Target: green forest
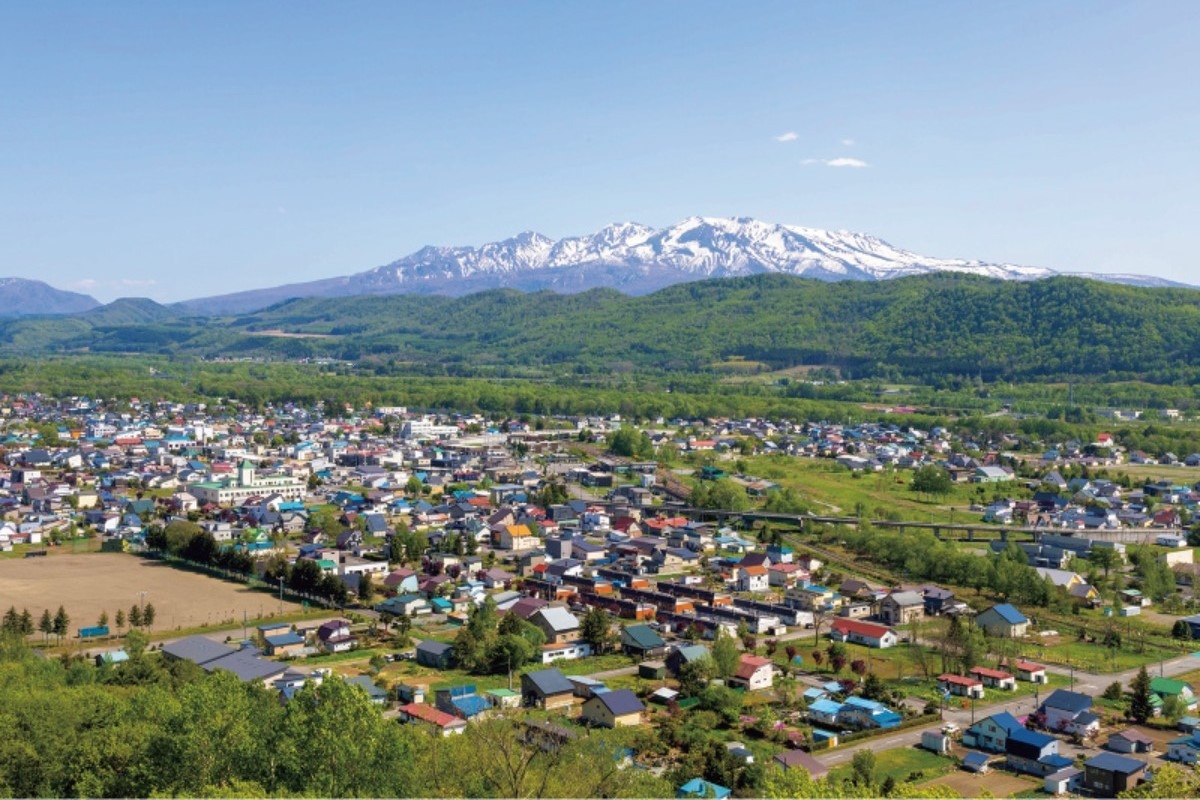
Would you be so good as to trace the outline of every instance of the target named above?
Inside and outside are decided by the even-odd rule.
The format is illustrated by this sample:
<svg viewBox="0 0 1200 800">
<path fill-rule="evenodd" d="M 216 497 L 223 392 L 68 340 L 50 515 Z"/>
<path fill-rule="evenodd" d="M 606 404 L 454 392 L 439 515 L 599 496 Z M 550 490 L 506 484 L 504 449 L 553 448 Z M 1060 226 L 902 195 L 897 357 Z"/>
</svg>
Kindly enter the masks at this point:
<svg viewBox="0 0 1200 800">
<path fill-rule="evenodd" d="M 827 368 L 846 378 L 906 379 L 935 385 L 952 375 L 988 382 L 1080 378 L 1112 380 L 1138 379 L 1160 384 L 1200 382 L 1200 290 L 1128 287 L 1072 277 L 1016 282 L 942 273 L 880 282 L 823 282 L 776 274 L 680 284 L 643 297 L 630 297 L 608 289 L 570 295 L 494 290 L 464 297 L 390 296 L 292 300 L 256 313 L 224 318 L 199 318 L 144 300 L 124 300 L 75 316 L 9 320 L 0 325 L 0 353 L 107 352 L 368 360 L 446 375 L 606 375 L 625 372 L 692 373 L 713 370 L 731 359 L 773 370 L 800 367 Z"/>
</svg>

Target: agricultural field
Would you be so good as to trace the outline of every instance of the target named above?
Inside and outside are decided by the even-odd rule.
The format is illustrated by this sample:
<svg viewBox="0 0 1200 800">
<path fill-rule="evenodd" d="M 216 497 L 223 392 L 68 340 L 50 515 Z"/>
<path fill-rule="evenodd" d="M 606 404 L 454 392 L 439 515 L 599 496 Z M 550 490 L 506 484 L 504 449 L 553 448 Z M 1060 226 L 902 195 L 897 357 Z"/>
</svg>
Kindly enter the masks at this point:
<svg viewBox="0 0 1200 800">
<path fill-rule="evenodd" d="M 106 611 L 113 631 L 116 611 L 137 605 L 145 592 L 145 601 L 154 605 L 156 612 L 155 632 L 163 632 L 218 625 L 233 627 L 241 624 L 245 613 L 252 622 L 280 614 L 279 597 L 244 585 L 174 568 L 162 562 L 123 553 L 60 555 L 0 562 L 0 582 L 3 586 L 3 606 L 15 605 L 19 611 L 27 607 L 36 620 L 47 607 L 53 613 L 62 604 L 70 618 L 72 635 L 80 628 L 95 625 L 101 613 Z M 285 600 L 282 605 L 284 614 L 295 614 L 303 610 L 300 604 Z"/>
</svg>

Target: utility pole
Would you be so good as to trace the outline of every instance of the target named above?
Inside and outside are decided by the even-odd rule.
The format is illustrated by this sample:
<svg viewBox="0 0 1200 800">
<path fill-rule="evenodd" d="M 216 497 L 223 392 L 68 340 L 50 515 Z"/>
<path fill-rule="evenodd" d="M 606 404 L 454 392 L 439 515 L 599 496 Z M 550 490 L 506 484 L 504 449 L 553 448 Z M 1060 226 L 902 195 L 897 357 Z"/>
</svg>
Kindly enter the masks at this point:
<svg viewBox="0 0 1200 800">
<path fill-rule="evenodd" d="M 280 614 L 284 613 L 283 612 L 283 583 L 284 579 L 282 574 L 276 577 L 278 577 L 279 586 Z"/>
</svg>

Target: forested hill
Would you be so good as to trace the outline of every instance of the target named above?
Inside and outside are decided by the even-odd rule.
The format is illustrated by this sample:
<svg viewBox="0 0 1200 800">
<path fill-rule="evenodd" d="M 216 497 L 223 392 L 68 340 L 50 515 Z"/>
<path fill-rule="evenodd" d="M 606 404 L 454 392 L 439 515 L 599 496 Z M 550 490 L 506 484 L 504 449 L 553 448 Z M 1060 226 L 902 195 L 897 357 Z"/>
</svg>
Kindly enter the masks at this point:
<svg viewBox="0 0 1200 800">
<path fill-rule="evenodd" d="M 683 284 L 638 298 L 603 289 L 572 295 L 491 291 L 460 298 L 392 296 L 294 300 L 245 316 L 205 319 L 140 308 L 138 314 L 106 314 L 103 309 L 65 318 L 9 321 L 0 325 L 0 352 L 21 353 L 82 350 L 240 356 L 375 358 L 453 367 L 460 371 L 499 365 L 585 373 L 618 370 L 705 370 L 732 359 L 759 362 L 772 370 L 804 365 L 836 367 L 845 375 L 921 379 L 945 374 L 1019 380 L 1056 377 L 1140 377 L 1157 383 L 1200 380 L 1200 290 L 1135 288 L 1064 276 L 1022 283 L 960 275 L 938 274 L 874 283 L 829 283 L 775 274 Z"/>
</svg>

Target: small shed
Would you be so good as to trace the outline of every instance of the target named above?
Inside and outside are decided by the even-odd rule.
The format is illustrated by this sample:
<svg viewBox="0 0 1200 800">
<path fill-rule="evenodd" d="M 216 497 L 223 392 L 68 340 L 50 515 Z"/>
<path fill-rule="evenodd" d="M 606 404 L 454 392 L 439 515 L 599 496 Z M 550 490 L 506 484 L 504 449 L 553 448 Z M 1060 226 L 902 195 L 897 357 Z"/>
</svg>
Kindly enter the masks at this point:
<svg viewBox="0 0 1200 800">
<path fill-rule="evenodd" d="M 976 773 L 983 774 L 989 772 L 989 765 L 990 757 L 982 752 L 974 751 L 969 751 L 963 758 L 962 765 L 965 770 Z"/>
<path fill-rule="evenodd" d="M 939 731 L 927 731 L 922 733 L 920 744 L 921 748 L 940 754 L 948 754 L 951 748 L 951 741 L 950 737 Z"/>
<path fill-rule="evenodd" d="M 644 661 L 638 665 L 638 677 L 650 680 L 661 680 L 665 678 L 666 674 L 666 663 L 660 660 L 655 660 L 651 661 Z"/>
</svg>

